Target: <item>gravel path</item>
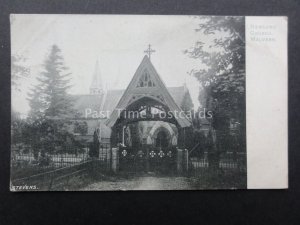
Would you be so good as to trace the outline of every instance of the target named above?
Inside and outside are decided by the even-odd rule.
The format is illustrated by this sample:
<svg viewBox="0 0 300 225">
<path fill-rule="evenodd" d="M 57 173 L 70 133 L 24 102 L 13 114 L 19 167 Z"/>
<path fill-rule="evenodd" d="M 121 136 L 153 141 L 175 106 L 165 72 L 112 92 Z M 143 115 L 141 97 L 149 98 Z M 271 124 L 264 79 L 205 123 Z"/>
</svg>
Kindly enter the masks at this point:
<svg viewBox="0 0 300 225">
<path fill-rule="evenodd" d="M 185 177 L 164 177 L 146 176 L 141 177 L 136 177 L 128 179 L 120 179 L 113 181 L 101 181 L 90 185 L 83 189 L 85 191 L 108 190 L 181 190 L 194 189 L 189 179 Z"/>
</svg>

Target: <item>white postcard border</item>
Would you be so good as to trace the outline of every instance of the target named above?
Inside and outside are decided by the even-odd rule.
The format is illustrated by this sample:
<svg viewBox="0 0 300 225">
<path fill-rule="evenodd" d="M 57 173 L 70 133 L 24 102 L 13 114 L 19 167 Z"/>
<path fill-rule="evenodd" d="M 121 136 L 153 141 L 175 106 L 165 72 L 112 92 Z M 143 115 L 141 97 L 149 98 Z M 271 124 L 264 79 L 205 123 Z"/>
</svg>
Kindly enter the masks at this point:
<svg viewBox="0 0 300 225">
<path fill-rule="evenodd" d="M 287 73 L 288 69 L 287 64 L 287 17 L 246 17 L 246 94 L 247 158 L 247 185 L 249 189 L 279 189 L 288 188 L 288 137 L 287 124 L 288 120 L 287 111 Z"/>
</svg>

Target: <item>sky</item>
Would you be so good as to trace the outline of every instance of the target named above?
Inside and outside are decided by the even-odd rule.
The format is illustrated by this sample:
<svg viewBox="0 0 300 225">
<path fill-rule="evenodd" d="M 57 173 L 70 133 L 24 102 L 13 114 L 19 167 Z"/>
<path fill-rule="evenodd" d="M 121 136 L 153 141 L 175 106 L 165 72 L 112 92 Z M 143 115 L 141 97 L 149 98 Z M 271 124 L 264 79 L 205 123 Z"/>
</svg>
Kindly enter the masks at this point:
<svg viewBox="0 0 300 225">
<path fill-rule="evenodd" d="M 196 41 L 209 41 L 207 36 L 195 31 L 200 20 L 190 16 L 181 16 L 107 15 L 20 15 L 12 15 L 11 22 L 11 40 L 12 54 L 23 55 L 26 59 L 24 65 L 30 68 L 30 76 L 20 79 L 20 91 L 12 90 L 12 106 L 15 111 L 25 114 L 29 111 L 27 96 L 30 87 L 36 83 L 36 79 L 42 69 L 42 65 L 50 49 L 51 45 L 56 44 L 61 49 L 66 65 L 72 74 L 72 85 L 71 94 L 88 94 L 96 62 L 98 60 L 103 83 L 106 89 L 125 89 L 131 80 L 135 72 L 145 55 L 144 51 L 149 43 L 156 52 L 151 55 L 151 61 L 167 87 L 182 86 L 185 82 L 189 90 L 195 107 L 199 106 L 198 96 L 200 84 L 196 79 L 188 74 L 192 69 L 201 67 L 200 61 L 188 57 L 183 51 L 192 47 Z"/>
</svg>

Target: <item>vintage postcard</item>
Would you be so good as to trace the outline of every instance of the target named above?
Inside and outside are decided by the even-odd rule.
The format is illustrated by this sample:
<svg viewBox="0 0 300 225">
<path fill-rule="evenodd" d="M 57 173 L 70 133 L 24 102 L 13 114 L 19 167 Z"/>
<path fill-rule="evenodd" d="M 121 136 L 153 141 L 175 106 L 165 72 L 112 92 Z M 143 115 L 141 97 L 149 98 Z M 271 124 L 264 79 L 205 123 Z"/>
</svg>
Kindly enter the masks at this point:
<svg viewBox="0 0 300 225">
<path fill-rule="evenodd" d="M 59 15 L 11 14 L 11 24 L 11 178 L 10 191 L 103 191 L 126 190 L 192 190 L 215 189 L 277 189 L 288 188 L 287 131 L 287 17 L 201 16 L 125 15 Z"/>
</svg>

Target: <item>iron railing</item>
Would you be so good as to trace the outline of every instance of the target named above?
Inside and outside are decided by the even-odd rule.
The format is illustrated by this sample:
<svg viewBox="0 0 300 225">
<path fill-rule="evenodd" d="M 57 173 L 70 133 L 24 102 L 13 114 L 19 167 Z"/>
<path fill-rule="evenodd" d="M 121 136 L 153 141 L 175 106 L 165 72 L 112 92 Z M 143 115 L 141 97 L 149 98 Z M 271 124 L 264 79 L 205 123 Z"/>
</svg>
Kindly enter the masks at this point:
<svg viewBox="0 0 300 225">
<path fill-rule="evenodd" d="M 72 177 L 76 176 L 89 175 L 95 172 L 106 173 L 110 171 L 110 163 L 111 153 L 109 144 L 101 144 L 99 150 L 99 157 L 90 158 L 88 152 L 77 154 L 66 153 L 60 154 L 46 154 L 42 156 L 35 157 L 32 153 L 12 152 L 11 173 L 11 182 L 13 187 L 20 186 L 33 186 L 40 190 L 49 190 L 56 189 L 55 187 L 62 184 L 67 185 Z"/>
</svg>

